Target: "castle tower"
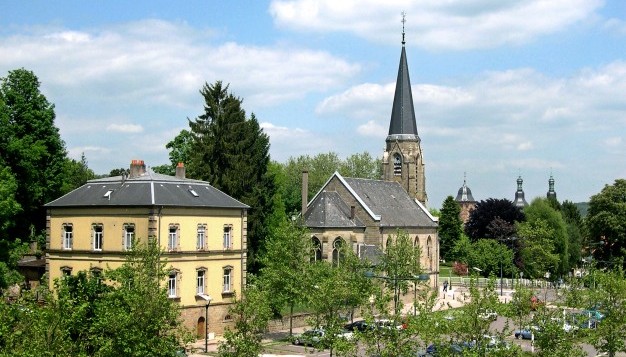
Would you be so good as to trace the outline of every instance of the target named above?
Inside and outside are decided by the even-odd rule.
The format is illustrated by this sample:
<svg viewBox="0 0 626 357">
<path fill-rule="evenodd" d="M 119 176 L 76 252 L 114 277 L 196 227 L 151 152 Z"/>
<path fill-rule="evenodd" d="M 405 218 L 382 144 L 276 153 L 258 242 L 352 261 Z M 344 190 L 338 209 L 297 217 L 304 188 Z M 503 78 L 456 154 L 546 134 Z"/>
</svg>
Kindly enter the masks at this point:
<svg viewBox="0 0 626 357">
<path fill-rule="evenodd" d="M 515 199 L 513 203 L 516 207 L 523 208 L 528 205 L 527 201 L 526 201 L 524 196 L 525 196 L 524 192 L 522 188 L 523 181 L 520 174 L 517 180 L 517 190 L 515 194 Z"/>
<path fill-rule="evenodd" d="M 423 157 L 418 134 L 415 115 L 408 67 L 405 48 L 404 24 L 403 31 L 402 47 L 391 116 L 388 135 L 386 139 L 386 146 L 383 156 L 383 180 L 399 182 L 412 198 L 416 198 L 425 205 L 427 204 L 427 196 L 425 188 L 425 177 Z M 403 25 L 405 21 L 403 17 Z"/>
</svg>

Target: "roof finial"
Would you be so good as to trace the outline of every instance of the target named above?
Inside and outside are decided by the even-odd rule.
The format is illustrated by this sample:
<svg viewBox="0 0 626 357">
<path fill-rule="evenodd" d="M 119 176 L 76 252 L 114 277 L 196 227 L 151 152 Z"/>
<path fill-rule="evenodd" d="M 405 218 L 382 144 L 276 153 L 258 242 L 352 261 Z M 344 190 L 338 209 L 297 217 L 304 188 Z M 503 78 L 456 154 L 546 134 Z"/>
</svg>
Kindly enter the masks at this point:
<svg viewBox="0 0 626 357">
<path fill-rule="evenodd" d="M 405 43 L 405 28 L 406 16 L 406 12 L 404 11 L 401 12 L 402 18 L 402 20 L 401 21 L 403 25 L 402 32 L 402 44 L 404 47 Z"/>
<path fill-rule="evenodd" d="M 464 187 L 466 183 L 466 171 L 464 171 Z"/>
</svg>

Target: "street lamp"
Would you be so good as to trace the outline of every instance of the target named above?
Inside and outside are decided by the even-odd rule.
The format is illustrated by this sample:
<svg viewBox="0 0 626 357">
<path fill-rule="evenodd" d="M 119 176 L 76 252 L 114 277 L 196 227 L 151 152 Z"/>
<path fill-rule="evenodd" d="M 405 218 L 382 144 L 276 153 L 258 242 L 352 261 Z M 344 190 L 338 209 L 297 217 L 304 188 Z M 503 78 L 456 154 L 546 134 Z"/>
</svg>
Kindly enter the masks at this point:
<svg viewBox="0 0 626 357">
<path fill-rule="evenodd" d="M 209 352 L 208 351 L 208 311 L 212 298 L 208 295 L 202 294 L 198 294 L 199 297 L 206 301 L 205 310 L 205 329 L 204 333 L 205 337 L 205 353 Z"/>
</svg>

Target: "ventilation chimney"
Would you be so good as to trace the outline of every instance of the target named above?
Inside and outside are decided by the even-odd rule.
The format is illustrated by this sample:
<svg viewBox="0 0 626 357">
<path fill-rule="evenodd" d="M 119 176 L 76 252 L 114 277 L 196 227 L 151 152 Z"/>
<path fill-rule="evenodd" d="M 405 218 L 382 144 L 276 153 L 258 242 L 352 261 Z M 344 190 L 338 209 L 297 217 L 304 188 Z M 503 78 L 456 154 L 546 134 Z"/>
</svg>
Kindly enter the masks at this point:
<svg viewBox="0 0 626 357">
<path fill-rule="evenodd" d="M 177 165 L 175 175 L 175 177 L 181 179 L 185 179 L 185 168 L 184 163 L 180 162 Z"/>
<path fill-rule="evenodd" d="M 355 218 L 355 206 L 351 206 L 350 209 L 350 218 L 351 220 Z"/>
<path fill-rule="evenodd" d="M 305 170 L 302 173 L 302 214 L 303 218 L 307 210 L 308 202 L 308 172 L 309 171 Z"/>
<path fill-rule="evenodd" d="M 130 169 L 129 178 L 135 178 L 140 176 L 146 172 L 146 168 L 145 164 L 143 160 L 132 160 L 131 162 Z"/>
</svg>

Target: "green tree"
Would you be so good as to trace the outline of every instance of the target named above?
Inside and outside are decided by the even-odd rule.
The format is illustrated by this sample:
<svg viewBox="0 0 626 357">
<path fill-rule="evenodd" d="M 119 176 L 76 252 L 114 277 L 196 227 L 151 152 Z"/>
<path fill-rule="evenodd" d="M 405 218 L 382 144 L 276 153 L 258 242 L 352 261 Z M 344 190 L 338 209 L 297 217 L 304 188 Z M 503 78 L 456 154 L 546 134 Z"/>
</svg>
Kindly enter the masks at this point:
<svg viewBox="0 0 626 357">
<path fill-rule="evenodd" d="M 500 276 L 500 269 L 502 266 L 502 272 L 503 276 L 513 276 L 517 270 L 513 262 L 514 255 L 512 250 L 505 245 L 492 239 L 481 239 L 472 244 L 472 248 L 468 261 L 469 265 L 480 268 L 483 276 Z"/>
<path fill-rule="evenodd" d="M 581 252 L 583 249 L 583 243 L 584 225 L 582 217 L 578 208 L 573 202 L 565 200 L 561 205 L 561 213 L 566 223 L 567 227 L 569 254 L 570 267 L 573 267 L 576 263 L 581 261 Z"/>
<path fill-rule="evenodd" d="M 45 229 L 45 213 L 44 204 L 62 195 L 66 157 L 64 143 L 54 122 L 55 118 L 54 107 L 39 90 L 40 82 L 33 72 L 23 69 L 18 69 L 9 72 L 7 76 L 0 79 L 0 160 L 1 166 L 10 168 L 10 173 L 17 179 L 17 188 L 15 192 L 15 199 L 21 206 L 22 210 L 15 213 L 11 220 L 16 223 L 3 235 L 9 239 L 21 238 L 25 240 L 31 235 L 31 224 L 36 232 Z"/>
<path fill-rule="evenodd" d="M 189 164 L 192 153 L 193 136 L 189 130 L 182 130 L 174 139 L 166 144 L 166 149 L 170 149 L 169 154 L 170 164 L 161 165 L 153 167 L 153 171 L 167 175 L 174 175 L 178 163 L 184 163 L 185 165 Z"/>
<path fill-rule="evenodd" d="M 544 277 L 546 272 L 554 272 L 559 264 L 559 256 L 555 253 L 554 242 L 552 238 L 554 234 L 554 230 L 543 218 L 538 218 L 530 222 L 522 222 L 517 225 L 518 236 L 522 242 L 521 258 L 524 263 L 522 269 L 526 277 L 531 278 L 539 278 Z"/>
<path fill-rule="evenodd" d="M 553 277 L 557 277 L 567 276 L 570 270 L 569 245 L 569 238 L 566 224 L 561 213 L 550 206 L 550 200 L 543 198 L 537 198 L 532 201 L 530 205 L 525 208 L 524 212 L 526 217 L 526 221 L 531 224 L 540 219 L 547 224 L 552 234 L 548 238 L 552 240 L 552 245 L 554 248 L 553 253 L 558 256 L 558 263 L 554 270 L 550 271 Z M 531 256 L 526 258 L 534 260 L 535 258 Z"/>
<path fill-rule="evenodd" d="M 65 164 L 65 174 L 66 178 L 64 181 L 62 190 L 64 194 L 65 193 L 69 192 L 83 185 L 89 180 L 96 178 L 96 176 L 93 170 L 89 169 L 87 160 L 84 153 L 81 156 L 81 160 L 77 161 L 73 159 L 66 159 Z"/>
<path fill-rule="evenodd" d="M 270 305 L 271 296 L 268 292 L 261 289 L 254 283 L 253 283 L 244 288 L 244 297 L 236 301 L 234 305 L 229 308 L 229 315 L 233 317 L 235 326 L 234 329 L 227 328 L 224 334 L 224 341 L 218 346 L 218 356 L 225 357 L 254 356 L 259 356 L 263 349 L 262 342 L 262 337 L 267 328 L 269 320 L 272 316 Z"/>
<path fill-rule="evenodd" d="M 447 260 L 452 259 L 452 250 L 456 242 L 460 239 L 462 232 L 462 222 L 460 218 L 460 206 L 454 199 L 452 196 L 448 196 L 443 203 L 439 220 L 438 233 L 440 240 L 440 256 Z"/>
<path fill-rule="evenodd" d="M 114 290 L 100 297 L 95 310 L 95 319 L 90 332 L 94 345 L 98 347 L 95 356 L 118 356 L 122 354 L 126 356 L 172 356 L 182 346 L 190 342 L 191 334 L 183 327 L 177 303 L 167 297 L 164 281 L 169 269 L 155 240 L 145 244 L 133 244 L 133 249 L 127 254 L 125 262 L 120 268 L 105 271 L 105 278 L 111 282 Z"/>
<path fill-rule="evenodd" d="M 306 279 L 310 265 L 312 250 L 311 240 L 308 236 L 308 230 L 298 222 L 284 219 L 277 227 L 273 228 L 266 242 L 266 250 L 262 258 L 263 267 L 260 272 L 260 283 L 272 298 L 271 301 L 275 310 L 279 310 L 286 306 L 290 309 L 289 335 L 292 335 L 292 325 L 293 311 L 296 304 L 306 301 L 308 292 L 310 288 Z"/>
<path fill-rule="evenodd" d="M 393 288 L 394 306 L 394 314 L 399 314 L 399 310 L 402 306 L 399 302 L 399 297 L 402 292 L 407 292 L 410 281 L 422 273 L 422 268 L 420 263 L 421 257 L 421 251 L 419 245 L 414 245 L 406 231 L 398 230 L 395 235 L 388 236 L 384 254 L 382 255 L 381 268 L 384 274 L 387 278 L 387 284 L 389 288 Z"/>
<path fill-rule="evenodd" d="M 0 241 L 9 241 L 9 230 L 14 227 L 15 222 L 14 222 L 13 218 L 22 212 L 22 208 L 16 197 L 18 186 L 18 182 L 16 178 L 13 174 L 10 167 L 1 165 L 3 164 L 0 160 L 0 182 L 3 182 L 0 186 Z"/>
<path fill-rule="evenodd" d="M 586 223 L 590 237 L 590 243 L 596 243 L 601 242 L 605 243 L 595 250 L 594 257 L 603 264 L 613 264 L 617 261 L 621 261 L 622 266 L 626 268 L 625 264 L 626 250 L 626 179 L 616 179 L 613 185 L 606 185 L 601 192 L 591 197 Z"/>
<path fill-rule="evenodd" d="M 596 288 L 590 291 L 589 298 L 586 303 L 586 307 L 595 306 L 601 309 L 605 316 L 591 335 L 591 342 L 598 351 L 605 352 L 611 357 L 615 356 L 619 352 L 626 352 L 626 338 L 624 332 L 626 328 L 626 276 L 620 266 L 616 269 L 607 271 L 599 271 L 595 272 Z"/>
<path fill-rule="evenodd" d="M 343 161 L 338 171 L 345 177 L 363 178 L 372 179 L 382 179 L 382 161 L 378 158 L 374 159 L 367 151 L 362 153 L 352 154 Z"/>
<path fill-rule="evenodd" d="M 270 161 L 269 152 L 269 138 L 260 127 L 254 113 L 248 119 L 241 105 L 243 100 L 228 92 L 228 85 L 223 85 L 221 80 L 212 85 L 205 84 L 200 92 L 205 101 L 204 113 L 189 122 L 192 141 L 190 163 L 188 170 L 190 177 L 207 181 L 224 192 L 250 206 L 248 213 L 248 270 L 255 273 L 260 267 L 260 258 L 268 231 L 267 223 L 272 213 L 276 189 L 273 177 L 268 169 Z M 181 133 L 178 137 L 185 136 Z"/>
</svg>

